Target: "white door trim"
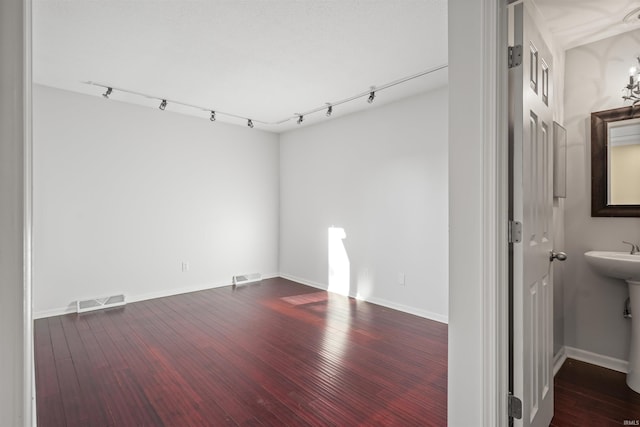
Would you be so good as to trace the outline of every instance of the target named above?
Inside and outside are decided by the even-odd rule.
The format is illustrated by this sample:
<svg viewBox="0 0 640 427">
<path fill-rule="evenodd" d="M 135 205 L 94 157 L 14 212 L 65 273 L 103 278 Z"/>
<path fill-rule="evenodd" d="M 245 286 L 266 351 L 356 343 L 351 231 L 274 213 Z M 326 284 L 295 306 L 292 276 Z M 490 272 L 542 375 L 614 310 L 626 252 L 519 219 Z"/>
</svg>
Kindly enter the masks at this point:
<svg viewBox="0 0 640 427">
<path fill-rule="evenodd" d="M 24 128 L 24 219 L 23 227 L 24 245 L 23 263 L 24 277 L 23 303 L 24 307 L 23 320 L 24 324 L 23 333 L 25 362 L 24 367 L 24 426 L 37 426 L 35 382 L 34 344 L 32 301 L 32 240 L 33 218 L 33 150 L 32 127 L 32 89 L 33 85 L 32 70 L 32 0 L 23 0 L 24 13 L 23 20 L 23 68 L 24 102 L 23 106 Z"/>
<path fill-rule="evenodd" d="M 483 48 L 483 71 L 482 76 L 483 98 L 483 203 L 483 303 L 483 353 L 484 364 L 483 376 L 484 391 L 483 395 L 484 426 L 504 426 L 508 425 L 507 408 L 508 374 L 508 219 L 508 141 L 507 56 L 507 16 L 506 1 L 485 1 L 482 18 Z"/>
<path fill-rule="evenodd" d="M 507 129 L 506 8 L 507 0 L 451 0 L 449 4 L 449 89 L 450 93 L 449 160 L 450 277 L 449 284 L 449 337 L 448 426 L 479 425 L 493 427 L 507 425 L 508 324 L 507 273 L 508 262 L 507 223 L 508 194 L 507 189 Z"/>
<path fill-rule="evenodd" d="M 0 101 L 2 112 L 0 116 L 0 165 L 3 175 L 0 185 L 0 235 L 0 253 L 0 289 L 0 309 L 2 320 L 0 326 L 3 348 L 0 352 L 2 377 L 0 407 L 2 425 L 26 427 L 34 424 L 34 389 L 33 338 L 31 291 L 31 184 L 32 180 L 31 159 L 31 87 L 32 83 L 31 64 L 31 0 L 2 0 L 0 4 L 0 25 L 4 31 L 0 41 Z"/>
</svg>

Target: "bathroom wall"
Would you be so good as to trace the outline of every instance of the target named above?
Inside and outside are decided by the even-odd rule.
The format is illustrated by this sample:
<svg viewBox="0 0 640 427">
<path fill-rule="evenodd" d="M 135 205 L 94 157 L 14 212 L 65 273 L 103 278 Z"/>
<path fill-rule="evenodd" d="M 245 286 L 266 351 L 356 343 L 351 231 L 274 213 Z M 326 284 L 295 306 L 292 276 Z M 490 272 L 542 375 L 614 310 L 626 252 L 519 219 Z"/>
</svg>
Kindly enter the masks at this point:
<svg viewBox="0 0 640 427">
<path fill-rule="evenodd" d="M 53 315 L 73 309 L 75 300 L 124 293 L 129 301 L 231 284 L 232 275 L 255 272 L 278 274 L 279 142 L 276 134 L 185 115 L 35 85 L 34 90 L 34 198 L 33 291 L 35 316 Z"/>
<path fill-rule="evenodd" d="M 590 213 L 591 174 L 590 160 L 590 113 L 630 105 L 621 99 L 623 86 L 628 82 L 628 69 L 635 64 L 640 44 L 640 29 L 566 51 L 565 104 L 565 123 L 568 137 L 567 162 L 567 197 L 565 205 L 565 227 L 566 247 L 569 257 L 564 266 L 564 341 L 567 346 L 623 360 L 628 360 L 630 332 L 630 321 L 622 317 L 623 306 L 628 294 L 627 286 L 624 282 L 599 275 L 586 263 L 583 253 L 590 250 L 626 250 L 628 246 L 621 244 L 622 240 L 640 242 L 640 218 L 591 218 Z"/>
<path fill-rule="evenodd" d="M 448 190 L 447 87 L 390 104 L 384 105 L 315 125 L 281 134 L 280 239 L 280 272 L 287 277 L 324 288 L 343 282 L 345 288 L 336 291 L 441 321 L 447 321 L 448 267 L 447 200 Z"/>
</svg>

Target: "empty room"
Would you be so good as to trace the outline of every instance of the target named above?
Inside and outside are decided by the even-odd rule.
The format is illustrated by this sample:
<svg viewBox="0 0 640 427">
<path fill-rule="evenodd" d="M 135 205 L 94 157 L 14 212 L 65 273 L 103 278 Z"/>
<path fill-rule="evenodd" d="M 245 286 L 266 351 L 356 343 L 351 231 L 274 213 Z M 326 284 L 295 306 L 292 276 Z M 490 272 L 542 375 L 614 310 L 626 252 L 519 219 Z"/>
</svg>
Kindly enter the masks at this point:
<svg viewBox="0 0 640 427">
<path fill-rule="evenodd" d="M 448 211 L 448 119 L 446 2 L 230 2 L 126 2 L 34 1 L 33 10 L 33 297 L 37 425 L 446 425 L 447 413 Z"/>
<path fill-rule="evenodd" d="M 335 425 L 340 426 L 494 426 L 637 425 L 640 421 L 637 364 L 637 298 L 639 206 L 608 194 L 637 194 L 634 157 L 620 154 L 638 144 L 626 132 L 638 128 L 640 8 L 631 0 L 514 0 L 272 0 L 154 1 L 2 0 L 0 12 L 0 427 L 71 426 Z M 630 176 L 620 180 L 617 173 L 630 165 Z"/>
</svg>

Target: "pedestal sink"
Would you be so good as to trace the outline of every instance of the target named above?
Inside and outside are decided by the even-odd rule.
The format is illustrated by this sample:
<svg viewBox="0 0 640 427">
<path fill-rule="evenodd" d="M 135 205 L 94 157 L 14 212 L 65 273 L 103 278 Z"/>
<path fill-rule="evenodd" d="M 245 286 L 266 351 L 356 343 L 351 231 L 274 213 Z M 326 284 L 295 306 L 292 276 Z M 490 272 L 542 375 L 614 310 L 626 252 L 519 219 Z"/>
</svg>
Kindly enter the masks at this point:
<svg viewBox="0 0 640 427">
<path fill-rule="evenodd" d="M 640 337 L 636 336 L 640 333 L 640 254 L 631 254 L 627 252 L 591 251 L 585 253 L 585 257 L 588 263 L 601 274 L 610 277 L 624 280 L 628 283 L 629 289 L 632 320 L 631 342 L 629 360 L 629 371 L 627 375 L 627 384 L 635 391 L 640 393 Z"/>
</svg>

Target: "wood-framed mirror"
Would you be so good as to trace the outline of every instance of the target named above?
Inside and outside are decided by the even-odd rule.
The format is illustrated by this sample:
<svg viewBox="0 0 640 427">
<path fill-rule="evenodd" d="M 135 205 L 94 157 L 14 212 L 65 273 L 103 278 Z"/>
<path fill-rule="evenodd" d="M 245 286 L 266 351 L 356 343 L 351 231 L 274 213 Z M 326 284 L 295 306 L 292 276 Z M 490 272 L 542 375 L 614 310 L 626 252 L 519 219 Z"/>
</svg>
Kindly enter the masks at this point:
<svg viewBox="0 0 640 427">
<path fill-rule="evenodd" d="M 591 217 L 640 217 L 640 106 L 632 106 L 591 113 Z"/>
</svg>

